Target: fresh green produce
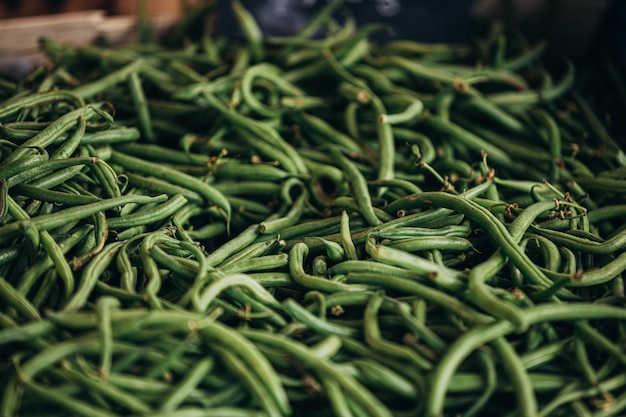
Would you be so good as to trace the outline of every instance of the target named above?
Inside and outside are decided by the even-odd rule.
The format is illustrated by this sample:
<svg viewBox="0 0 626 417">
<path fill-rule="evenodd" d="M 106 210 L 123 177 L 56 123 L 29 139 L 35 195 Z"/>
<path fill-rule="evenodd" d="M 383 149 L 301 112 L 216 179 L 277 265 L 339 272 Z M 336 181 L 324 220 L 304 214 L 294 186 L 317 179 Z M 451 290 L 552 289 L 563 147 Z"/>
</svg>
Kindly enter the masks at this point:
<svg viewBox="0 0 626 417">
<path fill-rule="evenodd" d="M 626 227 L 626 159 L 618 136 L 579 81 L 576 66 L 565 59 L 545 61 L 544 44 L 530 45 L 499 32 L 483 38 L 479 46 L 431 45 L 401 40 L 379 47 L 367 39 L 380 25 L 357 27 L 353 16 L 337 14 L 339 2 L 331 2 L 298 37 L 264 39 L 250 15 L 234 0 L 244 39 L 202 38 L 167 47 L 147 42 L 128 47 L 76 47 L 42 39 L 41 46 L 51 61 L 20 80 L 0 79 L 0 416 L 246 416 L 465 416 L 617 416 L 626 414 Z M 200 11 L 184 20 L 173 34 L 181 41 Z M 327 33 L 321 40 L 311 36 L 321 28 Z"/>
</svg>

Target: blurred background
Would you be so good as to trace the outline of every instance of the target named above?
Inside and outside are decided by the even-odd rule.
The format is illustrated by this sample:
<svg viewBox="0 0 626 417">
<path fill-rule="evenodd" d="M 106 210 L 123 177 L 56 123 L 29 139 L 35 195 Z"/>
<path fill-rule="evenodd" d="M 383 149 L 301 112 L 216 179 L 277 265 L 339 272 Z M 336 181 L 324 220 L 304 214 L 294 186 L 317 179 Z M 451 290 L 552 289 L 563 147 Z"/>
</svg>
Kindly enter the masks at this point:
<svg viewBox="0 0 626 417">
<path fill-rule="evenodd" d="M 592 59 L 597 50 L 609 48 L 626 57 L 626 1 L 612 0 L 403 0 L 345 0 L 345 5 L 352 10 L 360 24 L 375 22 L 386 22 L 393 30 L 394 36 L 426 42 L 472 42 L 472 36 L 483 34 L 496 20 L 507 27 L 521 31 L 531 44 L 538 39 L 547 39 L 552 52 L 566 55 L 577 60 Z M 0 69 L 20 73 L 38 61 L 37 39 L 42 36 L 76 44 L 88 44 L 105 37 L 111 45 L 136 42 L 137 17 L 143 12 L 149 17 L 156 36 L 164 36 L 187 13 L 204 5 L 214 4 L 213 13 L 218 33 L 227 36 L 237 36 L 228 0 L 149 0 L 145 1 L 113 0 L 0 0 Z M 267 36 L 294 35 L 327 0 L 240 0 L 252 13 Z"/>
</svg>

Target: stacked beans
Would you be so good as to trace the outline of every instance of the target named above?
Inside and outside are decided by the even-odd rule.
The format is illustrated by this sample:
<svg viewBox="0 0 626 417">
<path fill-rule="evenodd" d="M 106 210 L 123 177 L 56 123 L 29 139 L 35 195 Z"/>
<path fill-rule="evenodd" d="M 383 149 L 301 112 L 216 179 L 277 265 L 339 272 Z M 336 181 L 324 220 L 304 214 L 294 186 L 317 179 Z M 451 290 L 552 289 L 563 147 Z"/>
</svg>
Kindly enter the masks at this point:
<svg viewBox="0 0 626 417">
<path fill-rule="evenodd" d="M 244 39 L 203 38 L 172 49 L 146 42 L 129 47 L 77 46 L 40 41 L 50 61 L 21 80 L 0 79 L 0 415 L 5 416 L 428 416 L 616 416 L 626 414 L 626 312 L 624 295 L 626 158 L 610 124 L 579 87 L 575 66 L 564 58 L 545 63 L 543 42 L 533 45 L 496 31 L 475 45 L 436 45 L 397 40 L 381 47 L 367 40 L 381 25 L 356 26 L 353 17 L 338 12 L 338 2 L 331 2 L 297 37 L 264 38 L 248 12 L 233 1 Z M 191 16 L 175 32 L 184 35 Z"/>
</svg>

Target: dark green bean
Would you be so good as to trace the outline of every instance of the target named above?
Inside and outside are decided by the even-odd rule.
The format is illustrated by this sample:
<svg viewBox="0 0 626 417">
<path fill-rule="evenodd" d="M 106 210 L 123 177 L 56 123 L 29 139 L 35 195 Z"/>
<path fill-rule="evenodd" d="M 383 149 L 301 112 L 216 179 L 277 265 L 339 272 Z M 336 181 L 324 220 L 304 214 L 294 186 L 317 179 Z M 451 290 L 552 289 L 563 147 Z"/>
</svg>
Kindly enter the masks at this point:
<svg viewBox="0 0 626 417">
<path fill-rule="evenodd" d="M 10 284 L 7 280 L 0 276 L 0 296 L 8 306 L 12 307 L 24 317 L 29 320 L 42 320 L 38 310 L 26 297 Z"/>
<path fill-rule="evenodd" d="M 28 150 L 34 147 L 44 148 L 55 141 L 58 136 L 75 127 L 77 123 L 83 123 L 80 120 L 88 121 L 97 116 L 102 117 L 104 105 L 100 104 L 92 104 L 72 111 L 65 114 L 57 119 L 42 131 L 20 145 L 18 149 L 12 153 L 9 157 L 4 160 L 5 164 L 15 160 L 19 157 L 23 156 Z"/>
<path fill-rule="evenodd" d="M 109 229 L 127 228 L 139 225 L 154 223 L 163 220 L 177 212 L 181 207 L 187 203 L 187 199 L 183 196 L 179 194 L 175 195 L 153 210 L 145 211 L 115 218 L 109 218 L 107 221 Z"/>
<path fill-rule="evenodd" d="M 265 357 L 258 350 L 252 342 L 248 339 L 247 335 L 231 329 L 220 323 L 213 323 L 199 329 L 201 335 L 229 350 L 245 363 L 247 367 L 265 386 L 267 390 L 283 414 L 290 414 L 291 408 L 286 393 L 275 372 Z"/>
<path fill-rule="evenodd" d="M 36 180 L 51 172 L 74 166 L 97 165 L 101 162 L 99 158 L 95 157 L 72 157 L 74 158 L 57 159 L 51 160 L 41 163 L 34 167 L 26 170 L 14 175 L 7 179 L 7 184 L 10 188 L 16 185 L 29 181 Z"/>
<path fill-rule="evenodd" d="M 383 301 L 383 297 L 380 293 L 376 293 L 371 298 L 367 305 L 364 315 L 364 337 L 367 344 L 382 355 L 394 357 L 399 359 L 405 363 L 411 363 L 419 369 L 426 370 L 432 369 L 432 365 L 426 360 L 407 346 L 403 346 L 393 343 L 382 338 L 377 316 Z"/>
<path fill-rule="evenodd" d="M 54 229 L 76 219 L 81 219 L 97 213 L 101 211 L 114 208 L 130 203 L 137 203 L 141 204 L 164 201 L 167 199 L 164 195 L 153 197 L 134 195 L 126 195 L 120 197 L 98 201 L 94 203 L 68 208 L 49 214 L 42 215 L 26 220 L 22 220 L 5 225 L 0 227 L 0 242 L 5 242 L 21 231 L 33 226 L 40 231 L 45 231 Z"/>
<path fill-rule="evenodd" d="M 309 248 L 305 243 L 299 242 L 292 247 L 289 253 L 289 268 L 292 278 L 300 285 L 306 288 L 314 290 L 318 290 L 326 292 L 349 291 L 362 291 L 366 287 L 359 285 L 349 285 L 341 282 L 333 281 L 306 273 L 304 267 L 304 263 L 309 252 Z"/>
<path fill-rule="evenodd" d="M 466 286 L 465 282 L 467 278 L 462 272 L 439 266 L 425 259 L 401 249 L 394 248 L 390 246 L 376 244 L 373 234 L 365 241 L 365 248 L 368 254 L 374 259 L 380 262 L 397 266 L 410 270 L 422 275 L 441 287 L 455 292 L 463 290 Z"/>
<path fill-rule="evenodd" d="M 252 330 L 246 330 L 241 332 L 247 337 L 258 342 L 283 350 L 289 353 L 312 368 L 317 368 L 322 373 L 330 376 L 339 383 L 340 386 L 371 415 L 382 417 L 391 415 L 388 409 L 374 396 L 370 393 L 355 380 L 348 375 L 341 372 L 328 362 L 320 359 L 310 354 L 304 345 L 280 335 L 274 335 Z"/>
<path fill-rule="evenodd" d="M 34 94 L 7 102 L 2 103 L 2 107 L 0 107 L 0 121 L 5 121 L 16 115 L 17 113 L 26 109 L 50 103 L 65 102 L 72 104 L 77 108 L 85 106 L 81 97 L 70 91 L 56 90 L 58 91 L 53 91 Z"/>
<path fill-rule="evenodd" d="M 323 335 L 334 335 L 346 337 L 358 337 L 362 332 L 358 329 L 329 321 L 315 316 L 293 299 L 288 299 L 283 302 L 283 306 L 286 312 L 292 316 L 293 318 L 307 327 Z"/>
<path fill-rule="evenodd" d="M 69 313 L 79 310 L 87 301 L 100 276 L 108 266 L 119 250 L 122 242 L 114 242 L 105 246 L 102 251 L 95 256 L 88 264 L 81 275 L 81 279 L 78 284 L 77 290 L 73 293 L 71 297 L 63 307 L 62 312 Z"/>
<path fill-rule="evenodd" d="M 231 213 L 231 208 L 225 196 L 214 188 L 198 179 L 170 168 L 117 152 L 113 151 L 111 155 L 111 162 L 122 165 L 127 169 L 159 178 L 166 179 L 172 183 L 185 187 L 200 194 L 210 203 L 214 204 L 222 211 L 228 222 L 230 221 Z"/>
</svg>

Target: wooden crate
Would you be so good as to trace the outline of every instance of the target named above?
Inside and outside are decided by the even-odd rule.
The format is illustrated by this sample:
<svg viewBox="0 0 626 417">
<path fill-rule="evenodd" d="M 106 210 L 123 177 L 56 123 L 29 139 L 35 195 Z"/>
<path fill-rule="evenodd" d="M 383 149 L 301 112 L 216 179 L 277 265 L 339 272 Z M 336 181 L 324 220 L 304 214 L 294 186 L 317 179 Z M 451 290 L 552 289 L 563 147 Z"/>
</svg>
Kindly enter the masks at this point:
<svg viewBox="0 0 626 417">
<path fill-rule="evenodd" d="M 45 60 L 44 56 L 38 52 L 38 39 L 44 37 L 77 45 L 91 44 L 100 37 L 106 37 L 110 44 L 115 45 L 136 42 L 136 30 L 139 7 L 139 1 L 116 1 L 66 0 L 54 2 L 42 0 L 27 0 L 19 2 L 17 8 L 9 8 L 6 1 L 0 0 L 0 70 L 19 76 L 24 74 Z M 163 35 L 180 20 L 183 8 L 181 1 L 149 0 L 146 4 L 151 23 L 157 35 Z M 186 6 L 194 7 L 198 5 L 201 1 L 185 1 Z"/>
</svg>

